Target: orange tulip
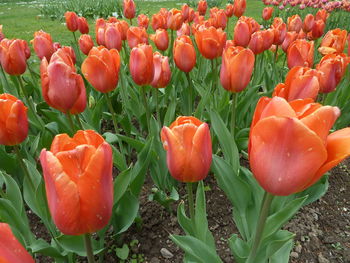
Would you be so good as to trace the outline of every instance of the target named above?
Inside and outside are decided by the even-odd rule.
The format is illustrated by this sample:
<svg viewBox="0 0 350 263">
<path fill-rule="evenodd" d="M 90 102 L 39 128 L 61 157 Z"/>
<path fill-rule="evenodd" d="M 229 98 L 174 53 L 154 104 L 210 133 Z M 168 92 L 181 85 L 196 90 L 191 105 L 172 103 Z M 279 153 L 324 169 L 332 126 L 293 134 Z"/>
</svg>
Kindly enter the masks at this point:
<svg viewBox="0 0 350 263">
<path fill-rule="evenodd" d="M 307 41 L 303 39 L 298 39 L 293 42 L 289 47 L 287 51 L 287 60 L 288 66 L 290 69 L 296 66 L 302 66 L 311 67 L 313 66 L 314 48 L 314 42 L 312 41 Z"/>
<path fill-rule="evenodd" d="M 287 21 L 288 27 L 288 31 L 293 31 L 298 33 L 301 29 L 303 24 L 302 20 L 299 15 L 294 15 L 290 17 L 289 16 Z"/>
<path fill-rule="evenodd" d="M 167 20 L 165 16 L 161 14 L 157 13 L 159 14 L 156 14 L 152 15 L 151 23 L 152 27 L 152 28 L 155 32 L 157 29 L 167 29 Z"/>
<path fill-rule="evenodd" d="M 153 80 L 154 74 L 153 55 L 152 46 L 144 44 L 140 44 L 132 49 L 130 55 L 130 59 L 129 66 L 131 75 L 133 79 L 136 84 L 142 86 L 150 84 Z"/>
<path fill-rule="evenodd" d="M 223 48 L 225 44 L 226 40 L 226 34 L 221 28 L 217 29 L 211 26 L 212 27 L 207 28 L 204 26 L 199 26 L 197 31 L 195 33 L 195 40 L 197 44 L 198 48 L 200 52 L 205 58 L 209 59 L 213 59 L 218 57 L 222 55 Z"/>
<path fill-rule="evenodd" d="M 259 101 L 256 107 L 251 128 L 249 143 L 249 158 L 252 171 L 256 179 L 263 188 L 268 192 L 274 195 L 285 196 L 302 191 L 315 183 L 329 170 L 350 155 L 350 128 L 346 128 L 329 134 L 329 131 L 340 114 L 340 110 L 336 107 L 327 106 L 323 106 L 317 103 L 313 103 L 313 99 L 298 100 L 288 103 L 285 99 L 278 97 L 271 98 L 263 97 Z"/>
<path fill-rule="evenodd" d="M 69 56 L 70 56 L 71 59 L 74 65 L 76 62 L 76 56 L 73 48 L 69 46 L 64 46 L 59 49 L 61 49 Z"/>
<path fill-rule="evenodd" d="M 325 9 L 322 9 L 318 10 L 318 11 L 315 16 L 315 20 L 321 20 L 325 23 L 326 23 L 328 16 L 329 18 L 329 14 Z"/>
<path fill-rule="evenodd" d="M 334 91 L 341 80 L 345 74 L 346 68 L 349 62 L 345 54 L 330 54 L 324 56 L 316 67 L 320 74 L 320 93 L 328 93 Z"/>
<path fill-rule="evenodd" d="M 348 56 L 350 56 L 350 34 L 348 34 Z"/>
<path fill-rule="evenodd" d="M 188 18 L 186 22 L 190 23 L 193 22 L 193 21 L 195 17 L 195 12 L 193 8 L 189 8 L 189 13 Z"/>
<path fill-rule="evenodd" d="M 283 42 L 286 37 L 287 31 L 287 27 L 286 25 L 281 18 L 277 17 L 276 17 L 271 27 L 273 30 L 274 28 L 274 39 L 273 44 L 276 45 L 282 45 Z"/>
<path fill-rule="evenodd" d="M 77 114 L 83 112 L 86 106 L 86 92 L 83 79 L 79 74 L 77 74 L 72 60 L 69 54 L 64 49 L 60 49 L 52 55 L 50 62 L 48 62 L 45 57 L 41 62 L 40 68 L 41 76 L 42 94 L 47 104 L 54 108 L 66 113 Z"/>
<path fill-rule="evenodd" d="M 11 95 L 6 93 L 4 94 L 0 94 L 0 119 L 1 117 L 0 126 L 0 144 L 3 145 L 11 146 L 19 144 L 25 140 L 28 134 L 28 126 L 27 109 L 24 105 L 22 101 Z"/>
<path fill-rule="evenodd" d="M 148 35 L 145 28 L 143 27 L 130 27 L 127 32 L 127 38 L 128 44 L 131 49 L 135 47 L 139 44 L 148 44 Z"/>
<path fill-rule="evenodd" d="M 3 32 L 3 25 L 0 25 L 0 43 L 5 37 L 5 36 Z"/>
<path fill-rule="evenodd" d="M 344 50 L 346 43 L 347 35 L 347 31 L 338 28 L 328 31 L 322 40 L 319 50 L 319 52 L 323 55 L 337 53 L 342 53 Z"/>
<path fill-rule="evenodd" d="M 150 39 L 154 42 L 157 48 L 158 49 L 162 51 L 163 51 L 167 50 L 169 43 L 169 37 L 167 31 L 164 29 L 157 29 L 155 34 L 150 35 Z"/>
<path fill-rule="evenodd" d="M 222 64 L 220 74 L 220 80 L 223 87 L 227 90 L 235 93 L 243 91 L 249 83 L 253 71 L 255 58 L 254 53 L 250 49 L 246 49 L 242 47 L 239 46 L 235 47 L 230 47 L 224 50 L 222 57 Z"/>
<path fill-rule="evenodd" d="M 112 215 L 113 199 L 113 180 L 112 176 L 113 160 L 111 147 L 99 134 L 92 130 L 81 131 L 80 129 L 71 139 L 67 134 L 60 134 L 55 137 L 52 143 L 50 151 L 43 149 L 40 155 L 40 161 L 42 165 L 48 203 L 51 215 L 57 227 L 63 234 L 70 235 L 79 235 L 89 233 L 93 233 L 101 229 L 107 225 Z"/>
<path fill-rule="evenodd" d="M 325 24 L 323 20 L 316 20 L 313 27 L 311 33 L 312 31 L 312 36 L 311 34 L 312 39 L 317 39 L 321 37 L 323 35 L 325 27 Z"/>
<path fill-rule="evenodd" d="M 237 18 L 241 17 L 244 13 L 246 9 L 246 0 L 235 0 L 233 4 L 234 6 L 234 14 Z"/>
<path fill-rule="evenodd" d="M 181 27 L 177 32 L 177 37 L 179 37 L 183 35 L 187 35 L 190 36 L 191 34 L 191 30 L 189 25 L 186 21 L 186 23 L 183 23 Z"/>
<path fill-rule="evenodd" d="M 264 37 L 264 32 L 262 31 L 257 31 L 252 34 L 251 37 L 249 44 L 249 49 L 251 49 L 255 55 L 262 53 L 264 51 L 265 51 Z"/>
<path fill-rule="evenodd" d="M 154 76 L 152 81 L 151 83 L 152 87 L 157 88 L 164 88 L 167 86 L 171 79 L 171 72 L 169 64 L 168 57 L 164 56 L 162 56 L 159 52 L 155 52 L 153 55 L 154 72 Z"/>
<path fill-rule="evenodd" d="M 191 40 L 189 36 L 185 35 L 179 37 L 175 40 L 173 52 L 173 55 L 176 66 L 182 71 L 187 73 L 191 71 L 195 65 L 196 63 L 196 54 L 195 49 Z"/>
<path fill-rule="evenodd" d="M 211 25 L 215 27 L 216 28 L 220 28 L 224 30 L 226 28 L 228 20 L 224 10 L 220 9 L 215 12 L 211 13 L 210 17 Z"/>
<path fill-rule="evenodd" d="M 242 16 L 238 19 L 241 21 L 244 21 L 249 24 L 251 29 L 251 33 L 252 33 L 256 32 L 260 30 L 260 26 L 258 22 L 254 19 L 250 17 Z"/>
<path fill-rule="evenodd" d="M 81 34 L 88 34 L 89 32 L 89 26 L 87 21 L 85 17 L 79 17 L 78 20 L 78 28 Z"/>
<path fill-rule="evenodd" d="M 181 7 L 181 10 L 184 22 L 185 21 L 187 21 L 189 17 L 189 12 L 190 8 L 187 4 L 183 4 Z"/>
<path fill-rule="evenodd" d="M 311 14 L 307 14 L 304 19 L 303 25 L 303 29 L 306 33 L 311 31 L 313 28 L 315 23 L 315 19 L 313 15 Z"/>
<path fill-rule="evenodd" d="M 104 46 L 108 48 L 109 49 L 117 49 L 119 52 L 122 48 L 122 33 L 123 29 L 121 24 L 119 23 L 107 23 L 105 28 L 104 35 Z"/>
<path fill-rule="evenodd" d="M 194 117 L 187 117 L 183 116 L 178 118 L 168 127 L 163 127 L 161 133 L 161 138 L 164 148 L 167 152 L 167 162 L 168 168 L 172 177 L 181 182 L 196 182 L 204 179 L 208 175 L 212 160 L 212 146 L 209 126 Z"/>
<path fill-rule="evenodd" d="M 65 18 L 67 29 L 72 32 L 74 32 L 78 30 L 78 17 L 76 13 L 75 12 L 71 12 L 67 11 L 65 14 Z"/>
<path fill-rule="evenodd" d="M 239 19 L 236 24 L 234 30 L 234 42 L 235 42 L 237 46 L 247 47 L 249 44 L 251 37 L 251 30 L 250 23 L 249 25 L 246 21 Z"/>
<path fill-rule="evenodd" d="M 275 34 L 275 30 L 271 29 L 267 29 L 262 31 L 263 35 L 263 49 L 266 50 L 270 49 L 274 41 Z"/>
<path fill-rule="evenodd" d="M 84 53 L 82 54 L 88 55 L 88 54 L 93 47 L 94 45 L 93 41 L 90 35 L 84 34 L 82 35 L 81 35 L 78 41 L 80 50 Z"/>
<path fill-rule="evenodd" d="M 206 0 L 200 0 L 198 3 L 198 9 L 199 15 L 204 16 L 205 16 L 207 9 L 207 4 Z"/>
<path fill-rule="evenodd" d="M 5 223 L 0 223 L 0 258 L 2 263 L 35 263 L 35 261 L 25 249 L 21 243 L 17 240 L 12 231 L 9 225 Z"/>
<path fill-rule="evenodd" d="M 30 55 L 30 50 L 26 41 L 18 39 L 11 40 L 4 38 L 0 43 L 0 62 L 2 66 L 6 73 L 10 75 L 19 75 L 23 74 L 26 70 L 26 62 Z"/>
<path fill-rule="evenodd" d="M 184 23 L 184 18 L 183 18 L 181 10 L 176 9 L 172 9 L 168 12 L 167 19 L 167 28 L 168 28 L 175 31 L 179 30 L 181 28 L 183 21 Z"/>
<path fill-rule="evenodd" d="M 129 24 L 124 20 L 120 20 L 119 22 L 121 26 L 122 29 L 121 34 L 122 32 L 121 36 L 122 34 L 122 40 L 126 40 L 127 38 L 127 32 L 129 28 Z"/>
<path fill-rule="evenodd" d="M 297 39 L 298 35 L 296 32 L 292 31 L 293 32 L 287 32 L 284 40 L 282 44 L 282 48 L 285 53 L 286 53 L 288 49 L 292 42 L 293 42 Z"/>
<path fill-rule="evenodd" d="M 82 72 L 85 77 L 95 89 L 103 93 L 109 92 L 115 89 L 118 83 L 120 66 L 120 57 L 119 52 L 115 49 L 108 50 L 102 46 L 97 47 L 93 47 L 84 61 L 81 68 Z"/>
<path fill-rule="evenodd" d="M 149 25 L 149 19 L 146 15 L 142 14 L 140 14 L 137 19 L 138 23 L 139 28 L 140 27 L 145 27 L 143 28 L 147 29 Z"/>
<path fill-rule="evenodd" d="M 100 18 L 98 18 L 95 23 L 95 29 L 96 41 L 98 45 L 102 45 L 106 44 L 104 43 L 105 39 L 105 34 L 104 36 L 106 25 L 106 21 L 104 19 Z"/>
<path fill-rule="evenodd" d="M 307 98 L 316 99 L 320 88 L 319 75 L 320 75 L 318 71 L 310 68 L 297 66 L 291 69 L 287 74 L 285 83 L 281 83 L 276 86 L 273 93 L 273 96 L 277 96 L 282 97 L 288 101 L 292 101 L 298 99 L 305 99 Z"/>
<path fill-rule="evenodd" d="M 136 6 L 133 0 L 123 0 L 123 13 L 125 18 L 130 19 L 134 18 L 136 13 Z"/>
<path fill-rule="evenodd" d="M 225 12 L 227 17 L 229 18 L 233 16 L 234 12 L 234 8 L 233 4 L 228 4 L 227 3 Z"/>
<path fill-rule="evenodd" d="M 50 34 L 47 33 L 41 30 L 34 33 L 34 39 L 30 41 L 32 45 L 36 54 L 39 58 L 41 60 L 45 57 L 47 61 L 50 61 L 50 59 L 55 50 L 54 49 L 53 42 Z"/>
<path fill-rule="evenodd" d="M 271 18 L 274 10 L 273 7 L 265 7 L 263 10 L 262 14 L 262 18 L 267 21 L 268 20 Z"/>
</svg>

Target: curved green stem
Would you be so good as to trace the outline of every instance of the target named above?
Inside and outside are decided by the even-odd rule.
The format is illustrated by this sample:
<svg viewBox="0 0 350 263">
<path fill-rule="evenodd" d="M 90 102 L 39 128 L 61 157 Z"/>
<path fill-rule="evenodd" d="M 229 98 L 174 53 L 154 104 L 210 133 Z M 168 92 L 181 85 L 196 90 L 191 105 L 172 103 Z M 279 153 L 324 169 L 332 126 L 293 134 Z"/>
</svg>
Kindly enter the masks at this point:
<svg viewBox="0 0 350 263">
<path fill-rule="evenodd" d="M 143 102 L 146 114 L 147 122 L 147 129 L 149 133 L 150 127 L 150 113 L 147 100 L 146 93 L 146 87 L 144 86 L 142 86 L 142 92 Z"/>
<path fill-rule="evenodd" d="M 189 72 L 188 73 L 187 71 L 186 76 L 188 82 L 189 94 L 189 103 L 188 107 L 189 111 L 188 116 L 191 116 L 193 112 L 193 88 L 192 83 Z"/>
<path fill-rule="evenodd" d="M 173 52 L 174 36 L 174 31 L 172 30 L 170 30 L 171 41 L 170 43 L 169 52 L 168 56 L 170 60 L 170 62 L 172 62 Z"/>
<path fill-rule="evenodd" d="M 20 152 L 19 146 L 17 145 L 15 145 L 13 146 L 19 163 L 21 168 L 28 180 L 31 188 L 32 188 L 33 192 L 37 191 L 36 190 L 36 189 L 32 180 L 30 176 L 30 174 L 27 167 L 24 162 Z"/>
<path fill-rule="evenodd" d="M 185 184 L 187 185 L 186 186 L 188 195 L 188 200 L 190 215 L 191 220 L 194 222 L 195 213 L 194 204 L 193 190 L 192 187 L 193 183 L 189 182 Z"/>
<path fill-rule="evenodd" d="M 254 263 L 255 261 L 256 255 L 258 251 L 260 243 L 264 229 L 267 217 L 268 217 L 270 207 L 274 196 L 266 192 L 265 191 L 264 195 L 260 212 L 260 215 L 258 220 L 251 250 L 247 260 L 246 263 Z"/>
<path fill-rule="evenodd" d="M 231 133 L 234 139 L 235 133 L 236 116 L 236 107 L 238 95 L 237 93 L 232 93 L 232 97 L 231 112 Z"/>
<path fill-rule="evenodd" d="M 79 129 L 84 130 L 84 129 L 81 122 L 79 115 L 77 115 L 79 114 L 75 115 L 78 125 Z"/>
<path fill-rule="evenodd" d="M 71 114 L 70 115 L 69 111 L 64 115 L 66 115 L 68 122 L 72 132 L 73 135 L 76 131 L 75 125 L 74 125 Z"/>
<path fill-rule="evenodd" d="M 159 97 L 158 93 L 159 93 L 157 88 L 154 88 L 153 91 L 154 97 L 155 95 L 156 105 L 156 116 L 159 126 L 160 128 L 161 126 L 160 114 L 159 109 Z"/>
<path fill-rule="evenodd" d="M 74 31 L 73 33 L 72 31 L 75 42 L 76 50 L 78 51 L 75 51 L 79 54 L 77 54 L 78 58 L 78 65 L 80 66 L 82 63 L 82 58 L 80 52 L 79 44 Z"/>
<path fill-rule="evenodd" d="M 114 124 L 115 133 L 118 133 L 118 128 L 117 123 L 116 116 L 112 103 L 111 99 L 109 95 L 109 93 L 104 93 L 107 103 L 109 109 L 112 116 L 113 126 Z"/>
<path fill-rule="evenodd" d="M 95 259 L 94 258 L 92 244 L 91 237 L 92 236 L 88 233 L 84 235 L 84 242 L 87 255 L 88 263 L 95 263 Z"/>
</svg>

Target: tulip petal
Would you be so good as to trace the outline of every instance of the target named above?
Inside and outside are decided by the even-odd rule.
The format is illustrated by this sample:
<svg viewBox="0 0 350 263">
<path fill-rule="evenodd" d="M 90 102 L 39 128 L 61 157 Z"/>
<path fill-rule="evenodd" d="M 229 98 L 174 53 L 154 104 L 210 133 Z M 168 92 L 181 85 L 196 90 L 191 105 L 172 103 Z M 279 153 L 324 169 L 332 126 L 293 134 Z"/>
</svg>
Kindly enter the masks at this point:
<svg viewBox="0 0 350 263">
<path fill-rule="evenodd" d="M 319 91 L 319 82 L 317 77 L 315 76 L 300 76 L 300 77 L 293 80 L 289 88 L 288 101 L 291 101 L 297 99 L 304 99 L 309 98 L 316 99 L 317 96 Z"/>
<path fill-rule="evenodd" d="M 66 151 L 74 149 L 78 145 L 76 141 L 75 141 L 66 134 L 60 134 L 55 136 L 53 141 L 51 145 L 50 151 L 55 155 L 57 153 L 62 151 Z"/>
<path fill-rule="evenodd" d="M 220 47 L 220 46 L 217 40 L 212 38 L 205 38 L 203 39 L 202 48 L 202 54 L 205 58 L 209 59 L 213 59 L 217 57 L 218 54 L 217 54 Z"/>
<path fill-rule="evenodd" d="M 85 131 L 80 130 L 75 134 L 73 138 L 77 143 L 78 144 L 86 144 L 94 146 L 97 149 L 104 141 L 103 137 L 94 131 L 92 130 L 83 130 Z"/>
<path fill-rule="evenodd" d="M 251 149 L 249 155 L 252 171 L 259 184 L 267 191 L 272 194 L 281 196 L 288 195 L 301 191 L 305 185 L 311 181 L 312 177 L 327 159 L 327 153 L 322 141 L 319 137 L 296 118 L 277 117 L 273 116 L 260 120 L 253 128 L 251 134 Z"/>
</svg>

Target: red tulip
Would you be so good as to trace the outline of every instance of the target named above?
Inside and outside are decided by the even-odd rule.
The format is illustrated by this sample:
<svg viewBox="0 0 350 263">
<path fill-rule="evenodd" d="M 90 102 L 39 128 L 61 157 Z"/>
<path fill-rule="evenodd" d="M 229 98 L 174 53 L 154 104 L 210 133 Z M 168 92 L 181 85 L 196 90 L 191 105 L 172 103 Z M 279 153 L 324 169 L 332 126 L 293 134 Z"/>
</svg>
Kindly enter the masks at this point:
<svg viewBox="0 0 350 263">
<path fill-rule="evenodd" d="M 215 12 L 211 13 L 209 21 L 211 21 L 211 25 L 215 27 L 216 28 L 220 28 L 224 30 L 226 28 L 228 20 L 224 10 L 220 9 Z"/>
<path fill-rule="evenodd" d="M 7 39 L 3 39 L 0 43 L 0 61 L 2 66 L 6 73 L 10 75 L 19 75 L 23 74 L 26 70 L 26 62 L 30 55 L 30 50 L 26 41 L 18 39 L 11 40 Z"/>
<path fill-rule="evenodd" d="M 322 176 L 326 172 L 350 155 L 350 128 L 346 128 L 329 134 L 329 131 L 340 114 L 338 107 L 325 106 L 315 103 L 311 99 L 301 100 L 297 100 L 289 103 L 282 98 L 278 97 L 271 98 L 263 97 L 259 101 L 256 107 L 251 128 L 249 143 L 249 158 L 252 171 L 259 184 L 268 192 L 274 195 L 285 196 L 302 191 L 317 182 Z"/>
<path fill-rule="evenodd" d="M 246 0 L 235 0 L 233 6 L 234 4 L 234 14 L 237 18 L 241 17 L 244 13 L 246 9 Z"/>
<path fill-rule="evenodd" d="M 316 20 L 313 27 L 311 33 L 312 31 L 312 36 L 311 34 L 312 39 L 317 39 L 321 37 L 323 35 L 325 27 L 325 24 L 323 20 Z"/>
<path fill-rule="evenodd" d="M 98 45 L 104 45 L 105 43 L 105 35 L 106 21 L 104 19 L 100 18 L 96 20 L 95 25 L 95 29 L 96 41 Z"/>
<path fill-rule="evenodd" d="M 242 47 L 236 46 L 238 47 L 230 47 L 224 50 L 222 57 L 222 64 L 220 74 L 220 80 L 223 87 L 227 90 L 235 93 L 243 91 L 249 83 L 253 71 L 255 58 L 254 53 L 250 49 L 246 49 Z"/>
<path fill-rule="evenodd" d="M 0 223 L 0 255 L 1 263 L 35 263 L 34 259 L 33 259 L 23 246 L 16 238 L 13 234 L 13 233 L 9 225 L 5 223 Z"/>
<path fill-rule="evenodd" d="M 122 30 L 123 32 L 122 25 L 119 23 L 107 23 L 105 28 L 104 35 L 104 46 L 108 48 L 109 49 L 117 49 L 119 52 L 122 48 Z"/>
<path fill-rule="evenodd" d="M 179 37 L 175 40 L 173 52 L 173 55 L 176 66 L 182 71 L 187 73 L 191 71 L 195 65 L 196 63 L 196 54 L 195 49 L 191 40 L 189 36 L 185 35 Z"/>
<path fill-rule="evenodd" d="M 329 13 L 324 9 L 319 9 L 315 16 L 316 21 L 317 20 L 321 20 L 325 23 L 326 23 L 328 16 L 329 18 Z"/>
<path fill-rule="evenodd" d="M 235 42 L 237 46 L 247 47 L 249 44 L 251 37 L 251 29 L 250 24 L 243 20 L 239 19 L 236 24 L 234 30 L 234 42 Z"/>
<path fill-rule="evenodd" d="M 87 57 L 84 61 L 81 68 L 82 72 L 85 77 L 95 89 L 103 93 L 109 92 L 115 89 L 118 83 L 120 66 L 120 56 L 118 51 L 114 49 L 109 50 L 101 46 L 92 48 Z"/>
<path fill-rule="evenodd" d="M 169 43 L 169 37 L 167 31 L 164 29 L 157 29 L 155 34 L 150 35 L 150 39 L 154 42 L 157 48 L 158 49 L 162 51 L 163 51 L 167 50 Z"/>
<path fill-rule="evenodd" d="M 187 4 L 183 4 L 181 8 L 181 10 L 184 22 L 185 21 L 187 21 L 189 17 L 189 12 L 190 8 Z"/>
<path fill-rule="evenodd" d="M 285 53 L 286 53 L 288 49 L 291 44 L 292 43 L 297 39 L 298 35 L 297 33 L 293 31 L 294 32 L 287 32 L 284 40 L 282 44 L 282 48 Z"/>
<path fill-rule="evenodd" d="M 123 0 L 123 13 L 125 18 L 130 19 L 134 18 L 136 13 L 136 6 L 133 0 Z"/>
<path fill-rule="evenodd" d="M 313 15 L 311 14 L 307 14 L 304 19 L 303 25 L 303 29 L 306 33 L 309 32 L 313 29 L 315 23 L 315 19 Z"/>
<path fill-rule="evenodd" d="M 204 16 L 206 14 L 207 8 L 207 4 L 206 0 L 200 0 L 198 3 L 198 9 L 199 15 Z"/>
<path fill-rule="evenodd" d="M 88 34 L 89 32 L 89 26 L 87 21 L 85 17 L 79 17 L 78 20 L 78 28 L 81 34 Z"/>
<path fill-rule="evenodd" d="M 19 144 L 25 140 L 28 134 L 28 126 L 27 109 L 24 105 L 22 101 L 11 95 L 6 93 L 4 94 L 0 94 L 0 116 L 1 120 L 0 125 L 0 144 L 3 145 L 11 146 Z"/>
<path fill-rule="evenodd" d="M 289 16 L 287 21 L 288 27 L 288 31 L 293 31 L 298 33 L 301 29 L 303 24 L 302 20 L 299 15 L 294 15 L 290 17 Z"/>
<path fill-rule="evenodd" d="M 195 33 L 195 38 L 198 48 L 200 52 L 205 58 L 209 59 L 213 59 L 217 57 L 221 56 L 226 40 L 226 34 L 221 28 L 217 29 L 213 27 L 206 28 L 205 26 L 199 26 L 197 31 Z"/>
<path fill-rule="evenodd" d="M 34 39 L 30 41 L 32 45 L 36 54 L 39 58 L 41 61 L 44 57 L 49 61 L 51 57 L 55 50 L 54 49 L 53 42 L 50 34 L 47 33 L 41 30 L 34 33 Z"/>
<path fill-rule="evenodd" d="M 184 17 L 183 19 L 182 13 L 180 10 L 176 9 L 172 9 L 168 12 L 167 19 L 167 28 L 168 28 L 175 31 L 179 30 L 181 28 L 183 21 L 184 23 Z"/>
<path fill-rule="evenodd" d="M 194 117 L 187 117 L 183 116 L 178 118 L 168 127 L 162 127 L 161 136 L 164 148 L 167 152 L 167 162 L 168 168 L 172 177 L 181 182 L 196 182 L 204 179 L 207 175 L 209 171 L 212 159 L 212 146 L 209 128 L 207 124 L 202 122 Z"/>
<path fill-rule="evenodd" d="M 128 44 L 131 49 L 135 47 L 139 44 L 148 44 L 148 35 L 144 27 L 130 27 L 127 32 L 127 38 Z"/>
<path fill-rule="evenodd" d="M 286 25 L 281 18 L 276 17 L 271 27 L 273 30 L 274 28 L 274 39 L 273 44 L 276 45 L 282 45 L 283 42 L 286 37 L 287 31 L 287 27 Z"/>
<path fill-rule="evenodd" d="M 140 27 L 145 27 L 143 28 L 147 29 L 149 25 L 149 19 L 146 15 L 142 14 L 140 14 L 137 19 L 138 23 L 139 28 Z"/>
<path fill-rule="evenodd" d="M 251 37 L 249 44 L 249 49 L 251 49 L 255 55 L 262 53 L 264 50 L 265 52 L 264 37 L 264 32 L 262 31 L 257 31 L 252 34 Z"/>
<path fill-rule="evenodd" d="M 78 30 L 78 17 L 76 13 L 75 12 L 71 12 L 67 11 L 65 14 L 66 25 L 68 30 L 72 32 L 74 32 Z"/>
<path fill-rule="evenodd" d="M 266 7 L 263 9 L 262 18 L 267 21 L 268 20 L 270 19 L 272 15 L 274 10 L 273 7 Z"/>
<path fill-rule="evenodd" d="M 55 137 L 52 143 L 50 151 L 43 149 L 40 155 L 40 161 L 42 165 L 48 203 L 51 215 L 57 227 L 63 234 L 70 235 L 78 235 L 95 232 L 101 229 L 107 225 L 112 215 L 113 199 L 113 183 L 112 172 L 113 164 L 112 149 L 97 132 L 90 130 L 83 131 L 79 130 L 72 139 L 66 134 L 60 134 Z"/>
<path fill-rule="evenodd" d="M 347 31 L 338 28 L 328 31 L 322 40 L 319 50 L 319 52 L 323 55 L 337 53 L 342 53 L 344 50 L 346 43 L 347 35 Z"/>
<path fill-rule="evenodd" d="M 191 36 L 189 35 L 191 35 L 191 31 L 190 27 L 188 23 L 183 23 L 181 27 L 177 32 L 177 37 L 179 37 L 183 35 Z"/>
<path fill-rule="evenodd" d="M 306 98 L 316 99 L 320 88 L 319 75 L 320 75 L 318 71 L 310 68 L 297 66 L 291 69 L 287 74 L 285 84 L 283 83 L 278 84 L 274 90 L 273 96 L 277 96 L 282 97 L 288 101 L 292 101 L 298 99 L 308 99 Z"/>
<path fill-rule="evenodd" d="M 152 16 L 151 23 L 153 30 L 156 31 L 158 29 L 167 29 L 167 20 L 165 16 L 161 14 L 157 13 L 159 14 L 155 14 Z"/>
<path fill-rule="evenodd" d="M 171 79 L 171 72 L 169 64 L 168 57 L 164 56 L 162 56 L 159 52 L 155 52 L 153 56 L 154 71 L 154 75 L 153 79 L 151 83 L 152 87 L 157 88 L 164 88 L 167 86 Z"/>
<path fill-rule="evenodd" d="M 234 12 L 234 8 L 233 4 L 228 4 L 227 3 L 225 12 L 227 17 L 229 18 L 233 16 Z"/>
<path fill-rule="evenodd" d="M 70 55 L 62 49 L 55 52 L 49 62 L 44 58 L 41 62 L 40 68 L 41 76 L 42 94 L 47 104 L 54 108 L 66 113 L 77 114 L 83 112 L 86 106 L 86 91 L 82 77 L 77 73 Z"/>
<path fill-rule="evenodd" d="M 130 59 L 129 66 L 131 75 L 133 79 L 136 84 L 142 86 L 150 84 L 153 80 L 154 74 L 153 55 L 152 46 L 144 44 L 140 44 L 132 49 L 130 55 Z"/>
<path fill-rule="evenodd" d="M 287 60 L 288 66 L 290 69 L 296 66 L 302 66 L 311 67 L 313 66 L 314 48 L 314 42 L 312 41 L 308 41 L 301 39 L 299 39 L 295 41 L 289 46 L 287 53 Z"/>
<path fill-rule="evenodd" d="M 80 36 L 79 41 L 78 40 L 80 50 L 86 55 L 88 55 L 88 54 L 93 47 L 94 45 L 93 41 L 90 35 L 84 34 Z"/>
</svg>

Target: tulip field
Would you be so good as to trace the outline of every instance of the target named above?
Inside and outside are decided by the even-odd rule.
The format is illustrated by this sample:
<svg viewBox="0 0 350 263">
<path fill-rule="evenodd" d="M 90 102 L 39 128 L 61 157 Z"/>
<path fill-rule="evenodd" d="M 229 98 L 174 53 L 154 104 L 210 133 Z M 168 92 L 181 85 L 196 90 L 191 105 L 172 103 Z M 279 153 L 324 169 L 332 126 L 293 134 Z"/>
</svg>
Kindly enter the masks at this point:
<svg viewBox="0 0 350 263">
<path fill-rule="evenodd" d="M 350 73 L 350 2 L 346 0 L 236 0 L 232 1 L 208 0 L 156 2 L 127 0 L 105 1 L 59 1 L 20 2 L 9 0 L 0 7 L 0 263 L 56 263 L 108 262 L 135 263 L 145 262 L 226 263 L 350 262 Z"/>
</svg>

